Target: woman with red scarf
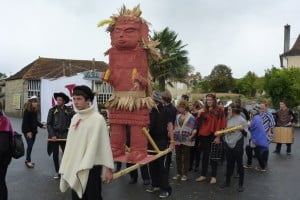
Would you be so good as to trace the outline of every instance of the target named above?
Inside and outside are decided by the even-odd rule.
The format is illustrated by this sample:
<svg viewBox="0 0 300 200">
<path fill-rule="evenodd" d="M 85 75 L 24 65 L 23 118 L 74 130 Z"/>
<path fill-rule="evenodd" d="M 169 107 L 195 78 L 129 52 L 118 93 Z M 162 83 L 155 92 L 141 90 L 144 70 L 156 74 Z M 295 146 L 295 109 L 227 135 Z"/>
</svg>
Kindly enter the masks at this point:
<svg viewBox="0 0 300 200">
<path fill-rule="evenodd" d="M 11 148 L 13 141 L 13 133 L 12 126 L 9 119 L 5 116 L 4 115 L 2 111 L 2 106 L 0 102 L 0 199 L 3 200 L 7 200 L 8 198 L 6 182 L 5 180 L 8 166 L 10 164 L 12 157 Z"/>
<path fill-rule="evenodd" d="M 215 132 L 222 129 L 226 127 L 226 120 L 224 112 L 222 108 L 217 106 L 216 96 L 213 94 L 207 94 L 204 109 L 199 110 L 198 132 L 199 140 L 199 144 L 201 152 L 203 152 L 202 161 L 202 165 L 201 176 L 195 180 L 200 182 L 206 180 L 207 173 L 208 169 L 209 161 L 211 146 L 212 142 L 219 144 L 220 142 L 220 136 L 214 136 Z M 215 160 L 211 160 L 212 171 L 210 183 L 212 184 L 216 184 L 217 167 L 217 163 Z"/>
</svg>

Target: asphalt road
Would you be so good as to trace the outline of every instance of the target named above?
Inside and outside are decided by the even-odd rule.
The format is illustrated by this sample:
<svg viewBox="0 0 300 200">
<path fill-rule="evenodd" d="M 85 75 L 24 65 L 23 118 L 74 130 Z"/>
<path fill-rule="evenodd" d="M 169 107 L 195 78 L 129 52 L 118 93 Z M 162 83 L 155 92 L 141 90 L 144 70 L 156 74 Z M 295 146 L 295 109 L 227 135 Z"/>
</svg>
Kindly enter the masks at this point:
<svg viewBox="0 0 300 200">
<path fill-rule="evenodd" d="M 194 200 L 198 199 L 221 200 L 233 200 L 237 199 L 244 200 L 300 200 L 299 182 L 300 178 L 299 168 L 300 164 L 300 130 L 298 127 L 295 131 L 295 142 L 292 146 L 292 155 L 288 156 L 285 152 L 286 148 L 283 144 L 282 151 L 280 155 L 276 155 L 271 152 L 275 149 L 275 144 L 270 145 L 270 151 L 268 172 L 258 172 L 253 169 L 246 170 L 245 175 L 245 191 L 241 193 L 237 193 L 237 179 L 233 179 L 230 188 L 223 190 L 219 189 L 218 184 L 224 181 L 225 166 L 219 166 L 217 179 L 218 183 L 214 186 L 206 182 L 202 183 L 195 182 L 195 178 L 199 176 L 198 172 L 191 172 L 188 177 L 190 179 L 186 182 L 170 180 L 173 190 L 173 195 L 168 199 L 177 200 L 181 200 L 185 199 Z M 34 169 L 27 169 L 24 164 L 25 157 L 12 161 L 8 168 L 7 180 L 9 195 L 9 200 L 67 200 L 71 199 L 70 191 L 62 194 L 59 189 L 59 181 L 52 178 L 54 174 L 54 167 L 52 157 L 49 157 L 46 152 L 47 136 L 47 131 L 39 129 L 39 133 L 34 146 L 32 155 L 32 159 L 36 164 Z M 126 175 L 107 185 L 103 185 L 103 199 L 108 200 L 150 200 L 159 199 L 156 194 L 146 193 L 141 178 L 136 185 L 128 185 L 129 177 L 130 176 Z M 12 123 L 15 130 L 20 132 L 21 124 L 21 119 L 15 118 L 11 118 Z M 171 177 L 176 174 L 174 168 L 170 172 Z M 254 166 L 258 161 L 254 160 Z"/>
</svg>

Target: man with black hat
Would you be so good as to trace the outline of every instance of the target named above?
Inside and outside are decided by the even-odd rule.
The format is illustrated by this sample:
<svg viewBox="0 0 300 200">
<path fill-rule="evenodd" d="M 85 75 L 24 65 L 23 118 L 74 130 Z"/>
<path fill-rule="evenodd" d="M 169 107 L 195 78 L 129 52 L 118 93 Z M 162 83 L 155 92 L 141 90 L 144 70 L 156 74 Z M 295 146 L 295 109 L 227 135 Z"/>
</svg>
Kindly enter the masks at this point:
<svg viewBox="0 0 300 200">
<path fill-rule="evenodd" d="M 47 148 L 48 153 L 50 156 L 52 152 L 53 154 L 53 159 L 56 173 L 55 174 L 53 178 L 58 180 L 59 176 L 59 146 L 61 149 L 63 153 L 64 151 L 66 142 L 61 140 L 67 138 L 68 129 L 71 121 L 72 116 L 74 115 L 74 111 L 71 107 L 64 105 L 66 104 L 70 101 L 68 96 L 62 92 L 58 92 L 60 93 L 54 93 L 54 97 L 56 101 L 57 104 L 49 110 L 48 114 L 47 121 L 48 136 L 49 140 Z"/>
</svg>

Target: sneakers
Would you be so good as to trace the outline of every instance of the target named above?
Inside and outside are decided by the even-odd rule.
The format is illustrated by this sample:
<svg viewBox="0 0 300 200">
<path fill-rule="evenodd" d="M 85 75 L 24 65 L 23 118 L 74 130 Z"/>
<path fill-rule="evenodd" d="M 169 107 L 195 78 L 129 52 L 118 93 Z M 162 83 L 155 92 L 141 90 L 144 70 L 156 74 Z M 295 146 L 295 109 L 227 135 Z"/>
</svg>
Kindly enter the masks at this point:
<svg viewBox="0 0 300 200">
<path fill-rule="evenodd" d="M 182 175 L 178 174 L 171 179 L 175 180 L 178 180 L 181 176 Z"/>
<path fill-rule="evenodd" d="M 146 192 L 153 193 L 160 190 L 160 188 L 159 187 L 155 187 L 151 186 L 147 188 L 146 191 Z"/>
<path fill-rule="evenodd" d="M 167 198 L 171 195 L 169 194 L 171 193 L 164 191 L 159 194 L 159 198 Z"/>
<path fill-rule="evenodd" d="M 184 175 L 181 177 L 181 181 L 187 181 L 187 177 L 188 176 Z"/>
<path fill-rule="evenodd" d="M 262 168 L 258 166 L 254 168 L 256 169 L 255 170 L 263 172 L 266 172 L 268 170 L 266 168 Z"/>
<path fill-rule="evenodd" d="M 287 152 L 287 155 L 291 155 L 291 152 Z"/>
<path fill-rule="evenodd" d="M 195 181 L 200 182 L 204 182 L 202 181 L 206 180 L 206 177 L 202 176 L 198 177 Z"/>
<path fill-rule="evenodd" d="M 273 153 L 278 154 L 280 154 L 280 151 L 276 150 L 274 150 Z"/>
<path fill-rule="evenodd" d="M 58 173 L 57 173 L 52 177 L 55 179 L 59 179 L 60 178 L 60 174 Z"/>
</svg>

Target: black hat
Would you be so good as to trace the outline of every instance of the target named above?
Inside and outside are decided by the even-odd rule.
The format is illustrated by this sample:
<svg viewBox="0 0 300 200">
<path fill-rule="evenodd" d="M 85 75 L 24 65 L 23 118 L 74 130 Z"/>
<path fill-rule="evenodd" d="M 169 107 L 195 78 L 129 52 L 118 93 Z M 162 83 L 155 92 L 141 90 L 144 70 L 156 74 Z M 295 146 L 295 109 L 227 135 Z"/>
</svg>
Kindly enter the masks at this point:
<svg viewBox="0 0 300 200">
<path fill-rule="evenodd" d="M 162 102 L 162 98 L 160 92 L 155 90 L 152 92 L 152 97 L 154 101 L 161 103 Z"/>
<path fill-rule="evenodd" d="M 90 99 L 91 101 L 92 102 L 93 102 L 94 96 L 95 95 L 89 87 L 85 85 L 79 85 L 81 86 L 76 86 L 73 90 L 73 95 L 81 95 L 85 97 L 86 99 Z"/>
<path fill-rule="evenodd" d="M 65 104 L 69 103 L 70 99 L 69 98 L 65 93 L 61 92 L 57 93 L 54 93 L 54 97 L 56 101 L 58 96 L 59 97 L 63 98 L 64 102 L 64 104 Z"/>
</svg>

